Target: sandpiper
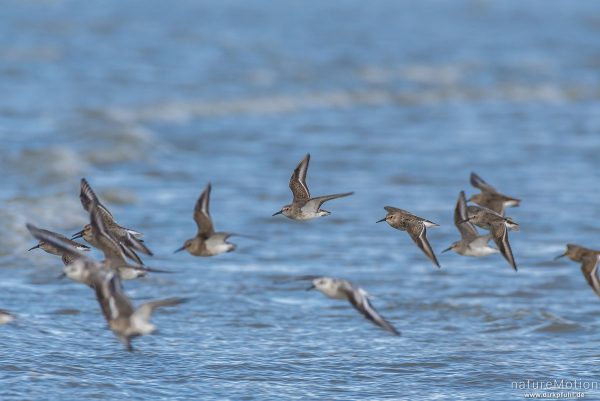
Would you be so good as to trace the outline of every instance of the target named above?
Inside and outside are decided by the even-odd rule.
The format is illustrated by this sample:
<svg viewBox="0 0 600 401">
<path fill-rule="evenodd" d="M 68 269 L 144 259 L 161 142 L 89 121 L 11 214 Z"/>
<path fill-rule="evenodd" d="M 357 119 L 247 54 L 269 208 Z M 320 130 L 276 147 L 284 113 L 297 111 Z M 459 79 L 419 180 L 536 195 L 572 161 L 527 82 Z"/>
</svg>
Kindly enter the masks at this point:
<svg viewBox="0 0 600 401">
<path fill-rule="evenodd" d="M 14 320 L 14 316 L 6 310 L 0 309 L 0 325 L 8 323 Z"/>
<path fill-rule="evenodd" d="M 162 270 L 150 269 L 146 267 L 131 265 L 122 262 L 124 259 L 119 254 L 117 241 L 112 240 L 114 244 L 110 244 L 111 238 L 102 238 L 98 241 L 108 250 L 105 254 L 106 260 L 103 262 L 97 262 L 86 255 L 76 247 L 72 245 L 72 241 L 55 235 L 47 230 L 40 229 L 31 224 L 27 224 L 27 228 L 34 237 L 40 241 L 42 241 L 62 255 L 64 264 L 63 275 L 68 277 L 75 281 L 83 283 L 89 286 L 93 285 L 90 272 L 97 270 L 116 270 L 123 279 L 132 279 L 146 275 L 148 271 L 159 272 L 163 272 Z"/>
<path fill-rule="evenodd" d="M 180 298 L 173 298 L 145 303 L 134 311 L 130 300 L 123 291 L 120 275 L 115 269 L 104 263 L 97 262 L 73 247 L 69 243 L 58 237 L 48 234 L 46 230 L 42 230 L 28 223 L 27 228 L 34 237 L 41 241 L 46 242 L 63 252 L 72 254 L 73 262 L 64 267 L 65 275 L 74 280 L 85 284 L 94 289 L 98 301 L 110 328 L 120 341 L 126 346 L 128 351 L 134 351 L 131 342 L 132 338 L 154 332 L 157 328 L 148 321 L 152 312 L 156 307 L 176 305 L 184 301 Z"/>
<path fill-rule="evenodd" d="M 215 232 L 213 222 L 209 213 L 209 205 L 211 188 L 211 184 L 209 183 L 199 197 L 195 205 L 193 217 L 197 225 L 198 230 L 195 237 L 184 242 L 183 246 L 174 251 L 176 253 L 186 249 L 191 254 L 195 256 L 201 256 L 205 257 L 217 255 L 222 253 L 234 251 L 237 245 L 227 242 L 228 238 L 236 234 L 225 232 Z"/>
<path fill-rule="evenodd" d="M 64 275 L 74 280 L 91 286 L 88 272 L 91 268 L 108 270 L 115 269 L 123 279 L 131 279 L 144 276 L 149 272 L 165 272 L 161 270 L 153 269 L 142 266 L 128 264 L 125 260 L 124 254 L 122 253 L 123 245 L 114 240 L 105 230 L 97 208 L 93 202 L 90 208 L 91 223 L 94 228 L 94 232 L 98 233 L 95 240 L 100 246 L 100 250 L 105 254 L 105 261 L 101 263 L 95 261 L 87 256 L 79 249 L 81 245 L 55 233 L 47 230 L 40 229 L 30 224 L 26 225 L 31 234 L 39 241 L 45 243 L 45 247 L 49 248 L 58 254 L 62 255 L 65 266 L 63 270 Z"/>
<path fill-rule="evenodd" d="M 64 252 L 63 249 L 55 246 L 50 243 L 40 240 L 37 245 L 36 245 L 27 250 L 29 251 L 40 248 L 46 252 L 55 255 L 61 256 L 64 265 L 67 265 L 73 261 L 73 254 L 70 252 Z M 47 230 L 39 229 L 47 235 L 59 239 L 63 242 L 70 245 L 73 248 L 79 251 L 89 251 L 90 248 L 87 246 L 71 240 L 61 234 Z"/>
<path fill-rule="evenodd" d="M 510 245 L 508 235 L 509 230 L 519 231 L 519 225 L 509 218 L 505 217 L 498 213 L 490 209 L 479 206 L 471 205 L 467 207 L 467 219 L 464 221 L 469 221 L 481 228 L 490 230 L 493 239 L 498 249 L 516 272 L 517 266 Z"/>
<path fill-rule="evenodd" d="M 165 272 L 161 270 L 152 269 L 142 265 L 135 265 L 127 262 L 126 257 L 128 248 L 123 243 L 116 240 L 106 228 L 102 215 L 102 211 L 94 200 L 89 206 L 91 231 L 94 235 L 93 241 L 97 244 L 97 248 L 103 252 L 105 259 L 102 263 L 107 267 L 117 271 L 121 279 L 127 280 L 145 276 L 149 272 Z"/>
<path fill-rule="evenodd" d="M 94 278 L 94 287 L 96 296 L 109 327 L 115 335 L 126 347 L 129 352 L 133 351 L 131 340 L 136 337 L 153 333 L 157 328 L 149 320 L 154 309 L 161 307 L 177 305 L 185 301 L 181 298 L 172 298 L 144 303 L 134 310 L 131 302 L 124 292 L 119 275 L 110 270 L 101 270 Z"/>
<path fill-rule="evenodd" d="M 452 250 L 461 255 L 474 257 L 485 256 L 498 252 L 498 249 L 489 246 L 488 243 L 492 236 L 491 234 L 482 235 L 480 236 L 474 224 L 467 220 L 467 205 L 464 191 L 460 191 L 454 214 L 454 222 L 461 235 L 461 240 L 455 242 L 448 248 L 441 252 L 446 252 Z"/>
<path fill-rule="evenodd" d="M 41 229 L 29 223 L 26 226 L 33 237 L 46 244 L 54 250 L 56 250 L 57 254 L 67 255 L 71 262 L 65 264 L 63 269 L 64 275 L 75 281 L 85 284 L 91 287 L 93 286 L 92 276 L 95 271 L 104 269 L 109 270 L 103 264 L 92 259 L 86 255 L 76 247 L 72 245 L 73 242 L 59 235 L 58 236 L 47 230 Z"/>
<path fill-rule="evenodd" d="M 131 229 L 123 227 L 116 223 L 115 219 L 105 206 L 100 202 L 97 196 L 85 178 L 82 178 L 80 188 L 80 200 L 84 209 L 89 212 L 91 203 L 96 203 L 99 211 L 99 214 L 103 221 L 107 231 L 127 248 L 131 251 L 126 252 L 126 256 L 133 260 L 138 264 L 142 264 L 140 258 L 133 252 L 136 251 L 152 256 L 153 254 L 145 245 L 140 238 L 142 235 L 141 233 Z M 97 248 L 97 244 L 93 242 L 96 236 L 92 231 L 92 227 L 88 224 L 80 231 L 74 234 L 71 239 L 75 239 L 81 237 L 93 246 Z"/>
<path fill-rule="evenodd" d="M 521 200 L 510 197 L 500 193 L 492 186 L 487 183 L 475 173 L 471 173 L 470 181 L 473 186 L 481 190 L 481 192 L 472 196 L 469 200 L 481 206 L 492 210 L 504 216 L 504 211 L 506 207 L 514 207 L 519 206 Z"/>
<path fill-rule="evenodd" d="M 598 259 L 600 256 L 600 251 L 589 249 L 573 244 L 567 244 L 567 248 L 564 254 L 558 255 L 555 259 L 567 256 L 572 260 L 581 263 L 581 270 L 586 280 L 595 293 L 600 297 L 600 282 L 598 276 Z"/>
<path fill-rule="evenodd" d="M 133 249 L 136 249 L 137 247 L 134 243 L 130 241 L 128 237 L 125 236 L 115 237 L 115 231 L 109 231 L 113 237 L 122 245 L 122 251 L 127 258 L 139 265 L 144 265 L 144 262 L 142 260 Z M 84 229 L 74 234 L 71 238 L 73 240 L 78 238 L 82 238 L 88 243 L 99 250 L 101 245 L 97 241 L 98 234 L 95 231 L 91 224 L 85 224 Z"/>
<path fill-rule="evenodd" d="M 417 245 L 432 262 L 439 268 L 440 265 L 426 237 L 426 227 L 432 227 L 439 226 L 439 225 L 428 220 L 417 216 L 407 211 L 391 206 L 385 206 L 384 208 L 388 213 L 385 217 L 377 222 L 378 223 L 385 221 L 392 227 L 402 231 L 406 231 Z"/>
<path fill-rule="evenodd" d="M 346 300 L 350 302 L 354 308 L 375 324 L 396 335 L 400 335 L 400 332 L 395 329 L 392 324 L 386 320 L 375 310 L 371 304 L 369 295 L 366 291 L 359 287 L 354 287 L 349 281 L 345 280 L 328 277 L 319 277 L 312 280 L 312 285 L 306 290 L 317 289 L 329 298 Z"/>
<path fill-rule="evenodd" d="M 306 181 L 306 177 L 311 154 L 307 154 L 302 161 L 298 164 L 291 177 L 289 182 L 289 186 L 293 195 L 293 199 L 292 204 L 286 205 L 279 211 L 273 214 L 273 216 L 282 214 L 291 219 L 298 220 L 308 220 L 329 215 L 331 212 L 321 209 L 322 204 L 326 202 L 334 199 L 348 196 L 353 194 L 353 192 L 342 193 L 311 198 Z"/>
</svg>

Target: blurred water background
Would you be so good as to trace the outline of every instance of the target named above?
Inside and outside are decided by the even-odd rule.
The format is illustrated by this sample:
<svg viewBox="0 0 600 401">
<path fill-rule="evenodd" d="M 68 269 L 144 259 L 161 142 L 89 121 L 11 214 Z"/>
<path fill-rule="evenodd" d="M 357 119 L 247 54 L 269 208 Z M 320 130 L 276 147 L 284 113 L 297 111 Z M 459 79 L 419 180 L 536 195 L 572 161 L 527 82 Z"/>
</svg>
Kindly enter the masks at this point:
<svg viewBox="0 0 600 401">
<path fill-rule="evenodd" d="M 26 1 L 6 0 L 0 18 L 0 307 L 15 313 L 16 322 L 0 327 L 0 393 L 2 400 L 128 399 L 337 400 L 455 399 L 519 400 L 525 392 L 512 388 L 513 381 L 556 379 L 596 380 L 599 376 L 600 304 L 574 262 L 552 260 L 568 241 L 597 248 L 600 207 L 596 190 L 600 177 L 600 2 L 551 1 L 251 1 Z M 88 220 L 78 200 L 79 178 L 86 177 L 121 224 L 144 231 L 147 244 L 157 255 L 145 263 L 177 272 L 124 283 L 134 303 L 176 295 L 189 298 L 189 303 L 155 314 L 159 333 L 136 340 L 136 352 L 128 354 L 108 329 L 90 289 L 58 278 L 61 260 L 40 251 L 25 251 L 35 243 L 24 228 L 26 222 L 71 235 Z M 508 213 L 521 224 L 521 231 L 510 235 L 519 270 L 516 274 L 499 255 L 476 259 L 439 252 L 459 237 L 451 218 L 459 190 L 474 193 L 467 180 L 472 170 L 503 192 L 524 200 Z M 233 237 L 238 251 L 209 259 L 171 253 L 196 232 L 191 209 L 207 182 L 213 183 L 211 210 L 217 229 L 263 237 L 262 241 Z M 375 296 L 374 306 L 404 333 L 398 339 L 373 326 L 348 305 L 305 290 L 307 283 L 278 281 L 307 274 L 325 274 L 349 279 Z M 326 204 L 332 216 L 302 224 L 272 214 L 292 199 L 287 186 L 290 173 L 307 151 L 313 156 L 307 179 L 313 195 L 354 190 L 356 195 Z M 385 216 L 383 205 L 399 206 L 441 224 L 427 234 L 443 268 L 435 268 L 405 234 L 375 221 Z M 600 397 L 599 390 L 587 392 L 587 398 Z"/>
</svg>

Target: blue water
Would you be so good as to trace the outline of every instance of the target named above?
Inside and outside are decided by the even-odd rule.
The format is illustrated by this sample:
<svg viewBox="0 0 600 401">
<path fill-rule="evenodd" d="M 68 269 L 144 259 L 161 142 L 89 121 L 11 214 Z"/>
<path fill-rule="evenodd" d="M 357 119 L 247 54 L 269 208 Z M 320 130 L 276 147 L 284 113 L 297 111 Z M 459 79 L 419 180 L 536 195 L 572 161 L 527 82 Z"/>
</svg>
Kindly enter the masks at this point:
<svg viewBox="0 0 600 401">
<path fill-rule="evenodd" d="M 600 209 L 596 188 L 600 180 L 600 3 L 566 1 L 378 1 L 116 1 L 7 1 L 0 12 L 0 305 L 18 316 L 15 322 L 0 327 L 0 399 L 5 400 L 37 399 L 394 400 L 400 399 L 521 400 L 525 391 L 513 388 L 513 382 L 532 380 L 599 380 L 600 303 L 583 278 L 578 265 L 567 260 L 553 261 L 568 241 L 597 248 Z M 135 353 L 127 353 L 108 329 L 91 290 L 73 282 L 59 279 L 61 260 L 43 252 L 25 251 L 35 243 L 25 229 L 25 222 L 68 234 L 78 231 L 88 219 L 78 200 L 79 178 L 86 177 L 121 224 L 140 230 L 156 257 L 146 259 L 147 265 L 176 271 L 124 284 L 134 303 L 174 296 L 188 297 L 188 303 L 155 313 L 159 333 L 134 340 Z M 500 255 L 476 259 L 440 252 L 459 237 L 451 218 L 459 190 L 474 193 L 467 180 L 473 170 L 504 193 L 523 199 L 521 207 L 508 210 L 522 228 L 510 236 L 519 271 L 515 273 Z M 196 232 L 191 209 L 207 182 L 213 185 L 211 210 L 217 229 L 263 237 L 262 241 L 237 237 L 237 251 L 207 259 L 171 253 Z M 311 273 L 346 278 L 374 295 L 373 305 L 402 332 L 401 338 L 389 335 L 358 315 L 349 304 L 306 291 L 307 282 L 286 280 Z M 356 195 L 326 204 L 331 216 L 302 224 L 271 215 L 292 199 L 287 184 L 291 171 L 308 151 L 312 156 L 308 180 L 313 195 L 354 190 Z M 404 233 L 374 222 L 385 216 L 384 205 L 398 206 L 442 225 L 427 232 L 443 268 L 436 269 Z M 600 399 L 600 391 L 586 391 L 586 399 Z"/>
</svg>

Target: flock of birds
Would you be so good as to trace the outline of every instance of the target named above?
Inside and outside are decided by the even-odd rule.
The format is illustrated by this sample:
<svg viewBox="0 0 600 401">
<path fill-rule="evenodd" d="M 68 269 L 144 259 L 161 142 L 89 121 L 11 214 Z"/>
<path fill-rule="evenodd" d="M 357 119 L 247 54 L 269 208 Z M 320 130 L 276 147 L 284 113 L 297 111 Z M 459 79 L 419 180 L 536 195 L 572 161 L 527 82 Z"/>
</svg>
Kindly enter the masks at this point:
<svg viewBox="0 0 600 401">
<path fill-rule="evenodd" d="M 119 225 L 112 214 L 101 202 L 86 180 L 82 178 L 80 189 L 81 204 L 89 214 L 90 222 L 70 239 L 60 234 L 27 223 L 28 231 L 40 242 L 28 250 L 39 248 L 51 254 L 60 256 L 64 265 L 63 275 L 77 282 L 85 284 L 93 290 L 110 329 L 129 351 L 133 350 L 131 340 L 135 337 L 152 333 L 157 329 L 150 321 L 151 314 L 156 308 L 180 304 L 186 300 L 177 297 L 144 303 L 136 309 L 123 290 L 122 281 L 142 277 L 151 272 L 166 272 L 145 266 L 138 254 L 153 255 L 142 239 L 142 233 Z M 516 272 L 517 266 L 509 243 L 508 232 L 519 229 L 519 225 L 505 214 L 505 208 L 519 206 L 520 200 L 502 194 L 473 172 L 469 182 L 481 191 L 467 200 L 464 191 L 460 192 L 454 213 L 454 221 L 461 238 L 442 252 L 453 250 L 460 255 L 478 257 L 501 253 Z M 208 257 L 235 250 L 236 245 L 227 241 L 234 233 L 216 232 L 209 211 L 211 185 L 207 184 L 196 203 L 193 216 L 198 228 L 196 235 L 174 252 L 186 250 L 190 255 Z M 306 181 L 310 157 L 308 153 L 292 173 L 289 184 L 293 197 L 292 203 L 284 206 L 272 216 L 281 214 L 293 220 L 308 220 L 329 215 L 330 212 L 320 208 L 325 202 L 354 194 L 350 192 L 315 197 L 311 197 Z M 315 276 L 303 276 L 297 280 L 311 280 L 312 284 L 307 290 L 316 289 L 328 297 L 347 301 L 364 316 L 380 327 L 396 335 L 401 333 L 375 310 L 366 291 L 343 279 Z M 440 264 L 427 238 L 427 228 L 439 225 L 400 208 L 385 206 L 386 216 L 376 223 L 386 221 L 391 227 L 406 232 L 429 259 L 439 268 Z M 566 252 L 558 257 L 567 256 L 574 261 L 580 262 L 583 275 L 596 294 L 600 297 L 600 284 L 597 273 L 600 252 L 569 243 Z M 96 261 L 85 254 L 91 248 L 73 240 L 81 238 L 104 254 L 104 261 Z M 11 313 L 0 309 L 0 325 L 15 319 Z M 480 235 L 476 227 L 487 230 L 487 234 Z M 490 239 L 495 243 L 496 248 L 489 246 Z"/>
</svg>

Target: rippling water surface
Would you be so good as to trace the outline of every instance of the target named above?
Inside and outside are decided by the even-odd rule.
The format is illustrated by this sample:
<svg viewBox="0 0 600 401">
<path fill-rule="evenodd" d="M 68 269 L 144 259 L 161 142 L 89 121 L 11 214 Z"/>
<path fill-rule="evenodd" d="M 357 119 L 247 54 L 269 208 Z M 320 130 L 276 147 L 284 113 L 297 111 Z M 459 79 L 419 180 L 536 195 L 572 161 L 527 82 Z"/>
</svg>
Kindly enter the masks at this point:
<svg viewBox="0 0 600 401">
<path fill-rule="evenodd" d="M 0 307 L 15 313 L 17 321 L 0 327 L 0 399 L 41 399 L 319 399 L 326 400 L 441 399 L 523 400 L 524 391 L 512 388 L 514 381 L 557 379 L 599 380 L 600 304 L 574 262 L 552 260 L 569 241 L 597 248 L 600 207 L 596 189 L 600 178 L 600 4 L 596 2 L 457 1 L 453 2 L 270 1 L 6 1 L 0 19 Z M 78 199 L 79 179 L 85 175 L 121 224 L 139 229 L 157 256 L 145 259 L 148 265 L 176 271 L 124 284 L 134 303 L 171 296 L 188 297 L 187 304 L 157 312 L 154 318 L 160 332 L 135 340 L 136 352 L 127 354 L 108 329 L 90 289 L 58 278 L 61 262 L 49 254 L 25 251 L 35 243 L 24 228 L 27 221 L 66 234 L 78 231 L 87 219 Z M 510 235 L 519 270 L 516 274 L 499 255 L 476 259 L 440 252 L 458 237 L 451 215 L 460 189 L 473 193 L 467 179 L 474 170 L 503 192 L 524 199 L 509 215 L 521 223 L 521 231 Z M 260 241 L 237 237 L 238 251 L 209 259 L 171 253 L 196 232 L 191 208 L 209 180 L 213 185 L 211 211 L 218 229 L 262 237 Z M 374 295 L 374 305 L 403 332 L 401 338 L 392 336 L 370 324 L 345 303 L 305 290 L 306 282 L 284 280 L 308 274 L 325 274 L 349 279 Z M 329 217 L 301 224 L 272 214 L 291 199 L 286 183 L 293 168 L 307 151 L 312 157 L 308 180 L 313 195 L 354 190 L 356 195 L 328 203 Z M 387 204 L 407 209 L 442 225 L 428 232 L 443 269 L 437 270 L 403 233 L 378 223 Z M 586 392 L 587 399 L 600 398 L 599 390 Z"/>
</svg>

